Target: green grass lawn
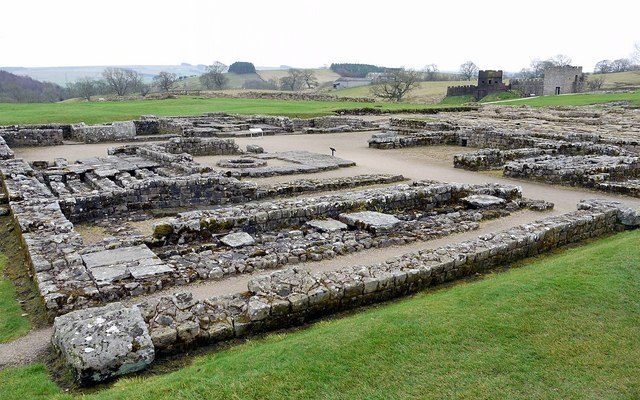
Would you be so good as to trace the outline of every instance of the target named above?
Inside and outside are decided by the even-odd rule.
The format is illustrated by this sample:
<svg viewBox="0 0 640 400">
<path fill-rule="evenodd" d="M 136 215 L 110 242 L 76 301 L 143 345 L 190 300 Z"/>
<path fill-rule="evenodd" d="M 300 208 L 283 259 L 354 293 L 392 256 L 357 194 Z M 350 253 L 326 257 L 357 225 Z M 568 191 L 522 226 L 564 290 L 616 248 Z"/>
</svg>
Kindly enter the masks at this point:
<svg viewBox="0 0 640 400">
<path fill-rule="evenodd" d="M 158 100 L 143 100 L 100 102 L 25 103 L 0 103 L 0 125 L 59 122 L 66 123 L 86 122 L 90 124 L 133 119 L 149 114 L 164 116 L 177 115 L 196 115 L 208 112 L 223 112 L 241 114 L 259 114 L 310 117 L 330 114 L 336 109 L 352 109 L 366 107 L 373 107 L 387 109 L 425 108 L 434 107 L 434 105 L 399 103 L 379 103 L 373 104 L 354 102 L 308 101 L 293 101 L 262 99 L 222 98 L 202 99 L 190 97 L 181 97 L 176 99 Z"/>
<path fill-rule="evenodd" d="M 640 247 L 640 231 L 622 233 L 584 246 L 527 262 L 523 267 L 431 292 L 425 292 L 404 300 L 371 308 L 351 315 L 320 322 L 302 330 L 271 335 L 219 352 L 195 357 L 189 365 L 177 371 L 163 374 L 122 379 L 110 387 L 87 395 L 88 399 L 191 399 L 208 398 L 231 399 L 352 399 L 356 398 L 379 399 L 447 398 L 466 399 L 626 399 L 640 398 Z M 71 398 L 51 382 L 42 364 L 0 372 L 0 398 L 8 400 L 41 397 Z"/>
<path fill-rule="evenodd" d="M 640 106 L 640 91 L 628 93 L 590 93 L 572 94 L 553 96 L 542 96 L 533 98 L 506 100 L 496 104 L 509 105 L 528 105 L 536 107 L 553 106 L 581 106 L 618 101 L 628 101 L 636 106 Z"/>
<path fill-rule="evenodd" d="M 30 324 L 28 320 L 22 316 L 23 311 L 16 299 L 16 295 L 15 288 L 11 281 L 6 278 L 4 274 L 7 263 L 7 259 L 4 255 L 0 254 L 0 343 L 8 341 L 24 335 L 30 328 Z"/>
</svg>

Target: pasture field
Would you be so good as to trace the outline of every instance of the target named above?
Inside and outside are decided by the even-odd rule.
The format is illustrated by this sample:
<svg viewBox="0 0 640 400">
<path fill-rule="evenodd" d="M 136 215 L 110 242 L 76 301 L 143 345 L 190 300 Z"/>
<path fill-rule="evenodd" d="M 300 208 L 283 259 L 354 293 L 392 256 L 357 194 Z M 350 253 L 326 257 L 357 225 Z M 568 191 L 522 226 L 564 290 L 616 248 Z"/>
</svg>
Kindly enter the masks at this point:
<svg viewBox="0 0 640 400">
<path fill-rule="evenodd" d="M 594 105 L 611 102 L 626 101 L 636 106 L 640 106 L 640 91 L 624 93 L 588 93 L 570 94 L 554 96 L 542 96 L 530 98 L 522 98 L 496 101 L 492 104 L 513 105 L 527 105 L 535 107 L 558 106 L 579 106 Z"/>
<path fill-rule="evenodd" d="M 489 274 L 480 279 L 463 282 L 350 314 L 317 322 L 306 328 L 266 335 L 227 349 L 192 357 L 172 371 L 153 371 L 141 376 L 122 379 L 112 385 L 87 392 L 86 399 L 196 399 L 278 399 L 287 398 L 310 399 L 408 399 L 412 398 L 457 399 L 588 399 L 627 399 L 640 397 L 640 267 L 640 231 L 628 231 L 578 247 L 523 262 L 505 272 Z M 43 364 L 0 371 L 0 398 L 7 400 L 42 397 L 60 399 L 78 398 L 77 394 L 64 392 L 51 381 Z"/>
<path fill-rule="evenodd" d="M 339 109 L 354 109 L 368 107 L 392 110 L 397 109 L 418 109 L 438 107 L 438 105 L 403 103 L 374 103 L 327 101 L 296 101 L 261 99 L 223 98 L 200 98 L 185 96 L 174 99 L 89 102 L 84 101 L 52 103 L 0 103 L 0 125 L 47 123 L 55 122 L 62 123 L 73 123 L 82 122 L 92 124 L 135 119 L 143 115 L 171 116 L 176 115 L 197 115 L 209 112 L 223 112 L 237 114 L 255 114 L 278 115 L 294 117 L 310 117 L 328 115 Z"/>
<path fill-rule="evenodd" d="M 420 82 L 417 88 L 406 95 L 406 101 L 410 102 L 425 103 L 438 103 L 446 96 L 447 88 L 448 86 L 471 85 L 476 85 L 475 79 L 470 81 L 438 81 Z M 337 96 L 357 98 L 368 97 L 372 97 L 369 86 L 360 86 L 360 87 L 332 90 L 327 93 Z"/>
</svg>

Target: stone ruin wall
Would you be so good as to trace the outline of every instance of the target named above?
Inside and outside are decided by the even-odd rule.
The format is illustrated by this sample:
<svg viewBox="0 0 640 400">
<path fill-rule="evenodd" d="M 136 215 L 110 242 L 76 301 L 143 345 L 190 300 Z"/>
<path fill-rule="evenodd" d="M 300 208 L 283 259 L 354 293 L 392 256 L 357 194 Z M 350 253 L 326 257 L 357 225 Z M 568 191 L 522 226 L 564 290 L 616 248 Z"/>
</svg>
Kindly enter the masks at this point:
<svg viewBox="0 0 640 400">
<path fill-rule="evenodd" d="M 417 182 L 412 186 L 404 184 L 382 189 L 368 189 L 336 195 L 327 195 L 315 198 L 245 204 L 225 209 L 196 211 L 181 213 L 176 217 L 159 223 L 154 226 L 154 237 L 161 243 L 172 243 L 193 241 L 209 238 L 215 234 L 235 229 L 239 229 L 250 232 L 263 232 L 289 226 L 300 226 L 312 219 L 333 218 L 344 212 L 362 210 L 376 210 L 383 212 L 406 209 L 431 210 L 444 205 L 450 204 L 479 190 L 483 194 L 495 195 L 510 200 L 521 195 L 517 187 L 508 188 L 498 185 L 491 187 L 476 187 L 472 185 L 442 184 L 427 182 Z"/>
<path fill-rule="evenodd" d="M 87 143 L 130 141 L 136 137 L 136 127 L 133 121 L 127 121 L 123 122 L 114 122 L 109 124 L 99 125 L 87 125 L 83 123 L 79 124 L 75 124 L 71 126 L 71 138 L 77 141 Z"/>
<path fill-rule="evenodd" d="M 233 139 L 204 138 L 194 137 L 180 137 L 178 138 L 173 138 L 163 144 L 164 149 L 171 154 L 187 153 L 193 156 L 228 155 L 237 155 L 243 153 Z"/>
<path fill-rule="evenodd" d="M 143 369 L 154 360 L 156 354 L 208 345 L 261 332 L 299 325 L 315 318 L 373 303 L 385 301 L 419 291 L 428 287 L 486 271 L 495 267 L 547 252 L 562 246 L 606 235 L 640 225 L 640 215 L 613 203 L 591 201 L 580 204 L 579 211 L 549 218 L 494 234 L 485 235 L 470 241 L 403 255 L 379 264 L 349 267 L 330 272 L 315 273 L 299 268 L 286 269 L 252 279 L 245 292 L 197 301 L 187 292 L 149 300 L 131 307 L 115 304 L 102 308 L 77 311 L 56 319 L 54 326 L 54 343 L 75 373 L 77 378 L 84 383 L 91 383 L 122 374 L 126 371 Z M 135 337 L 145 345 L 126 348 L 121 354 L 110 354 L 108 348 L 101 345 L 102 335 L 113 330 L 113 326 L 125 332 L 132 326 L 138 327 Z M 93 329 L 91 333 L 98 336 L 95 343 L 77 342 L 77 337 L 84 337 L 84 327 L 98 316 L 108 322 L 101 331 Z M 89 365 L 81 361 L 86 357 L 86 346 L 104 356 L 102 363 Z M 126 333 L 112 340 L 130 341 L 134 335 Z"/>
</svg>

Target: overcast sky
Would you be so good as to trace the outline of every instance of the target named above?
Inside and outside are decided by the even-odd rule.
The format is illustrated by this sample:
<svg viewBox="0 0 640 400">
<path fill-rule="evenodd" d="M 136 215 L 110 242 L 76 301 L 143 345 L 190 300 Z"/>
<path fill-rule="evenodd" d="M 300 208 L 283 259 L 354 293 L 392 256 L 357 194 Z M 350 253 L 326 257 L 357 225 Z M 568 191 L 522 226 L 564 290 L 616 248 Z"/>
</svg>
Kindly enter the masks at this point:
<svg viewBox="0 0 640 400">
<path fill-rule="evenodd" d="M 391 1 L 357 0 L 226 0 L 222 1 L 62 0 L 53 1 L 9 0 L 0 4 L 0 66 L 50 66 L 209 63 L 218 60 L 228 64 L 237 60 L 250 61 L 259 66 L 281 66 L 315 67 L 336 62 L 356 62 L 417 68 L 434 62 L 443 70 L 457 70 L 462 61 L 473 60 L 480 68 L 516 71 L 529 64 L 531 58 L 546 58 L 561 53 L 569 55 L 575 65 L 581 65 L 589 72 L 600 59 L 628 57 L 634 43 L 640 41 L 640 0 L 593 2 L 556 0 L 516 1 L 444 1 L 436 2 L 396 0 Z"/>
</svg>

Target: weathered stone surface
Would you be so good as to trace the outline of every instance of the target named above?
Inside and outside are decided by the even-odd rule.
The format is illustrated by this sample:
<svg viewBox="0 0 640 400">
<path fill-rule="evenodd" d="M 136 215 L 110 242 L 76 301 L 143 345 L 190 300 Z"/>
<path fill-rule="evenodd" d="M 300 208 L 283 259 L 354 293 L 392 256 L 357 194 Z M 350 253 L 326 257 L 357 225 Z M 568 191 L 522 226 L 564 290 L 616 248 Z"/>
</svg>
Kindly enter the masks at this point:
<svg viewBox="0 0 640 400">
<path fill-rule="evenodd" d="M 317 229 L 322 232 L 333 232 L 347 229 L 348 227 L 347 225 L 339 221 L 330 218 L 323 220 L 313 220 L 306 222 L 306 224 Z"/>
<path fill-rule="evenodd" d="M 103 307 L 75 311 L 55 319 L 54 326 L 53 343 L 61 353 L 66 362 L 72 369 L 77 379 L 83 383 L 99 382 L 110 378 L 144 369 L 154 360 L 155 350 L 146 324 L 138 307 L 126 307 L 119 303 L 113 303 Z"/>
<path fill-rule="evenodd" d="M 496 206 L 504 204 L 505 200 L 499 197 L 488 195 L 473 195 L 462 198 L 462 201 L 468 204 L 473 207 L 478 208 L 482 208 Z"/>
<path fill-rule="evenodd" d="M 245 232 L 238 232 L 227 235 L 220 239 L 221 242 L 226 245 L 234 248 L 251 245 L 255 243 L 255 241 L 252 236 Z"/>
<path fill-rule="evenodd" d="M 145 245 L 140 245 L 124 248 L 120 248 L 85 254 L 82 257 L 87 267 L 92 268 L 104 266 L 108 265 L 121 264 L 148 259 L 156 257 L 154 253 Z"/>
<path fill-rule="evenodd" d="M 264 151 L 263 147 L 260 146 L 255 144 L 249 144 L 247 145 L 246 146 L 246 151 L 250 153 L 255 153 L 257 154 L 264 153 Z"/>
<path fill-rule="evenodd" d="M 391 231 L 402 222 L 394 216 L 389 214 L 384 214 L 379 212 L 367 211 L 351 213 L 344 213 L 339 215 L 339 219 L 348 225 L 376 232 Z"/>
</svg>

